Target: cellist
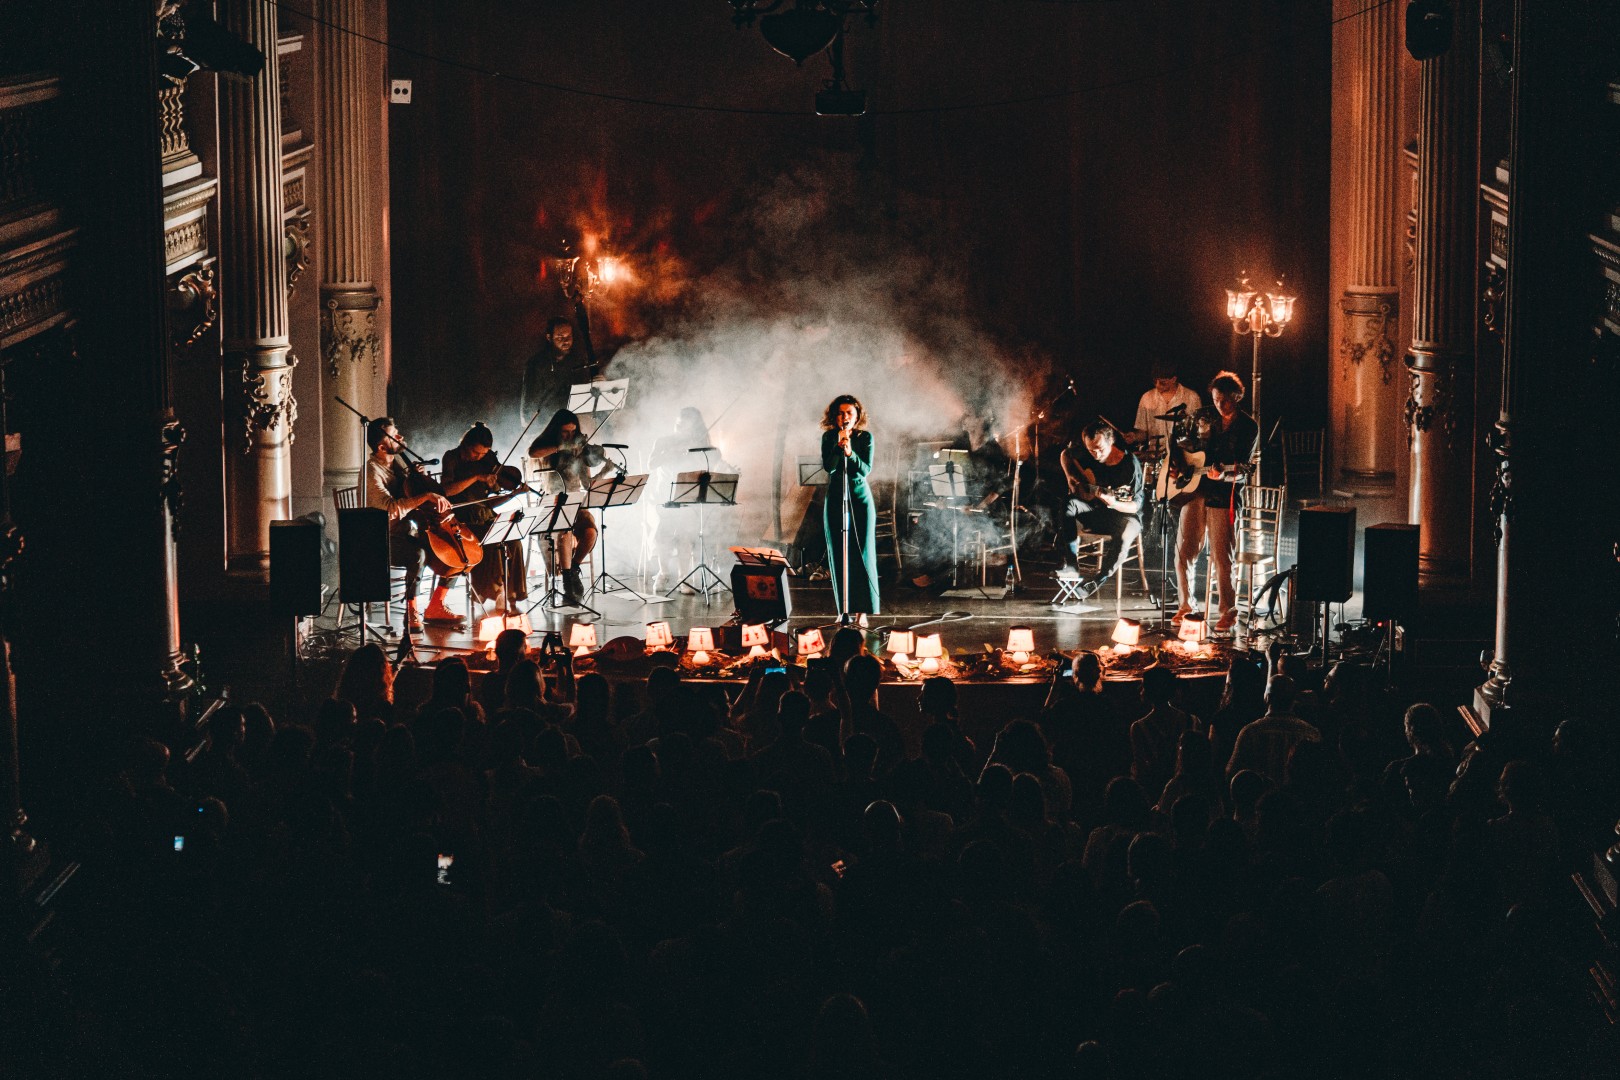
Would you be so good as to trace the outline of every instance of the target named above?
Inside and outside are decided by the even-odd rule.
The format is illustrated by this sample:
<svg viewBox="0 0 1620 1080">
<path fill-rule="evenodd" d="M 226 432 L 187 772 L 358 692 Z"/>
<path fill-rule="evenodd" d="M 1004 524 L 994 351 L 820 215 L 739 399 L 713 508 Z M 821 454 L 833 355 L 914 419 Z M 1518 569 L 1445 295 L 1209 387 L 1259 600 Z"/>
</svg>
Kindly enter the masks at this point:
<svg viewBox="0 0 1620 1080">
<path fill-rule="evenodd" d="M 366 439 L 371 452 L 364 471 L 367 506 L 386 511 L 389 519 L 389 542 L 391 564 L 405 568 L 405 617 L 408 630 L 420 630 L 423 622 L 416 612 L 415 596 L 426 555 L 426 541 L 413 530 L 408 514 L 425 505 L 440 513 L 448 513 L 452 508 L 448 499 L 435 491 L 411 496 L 407 488 L 408 471 L 397 455 L 405 442 L 390 417 L 373 419 L 367 426 Z M 444 604 L 449 585 L 440 579 L 435 585 L 425 615 L 431 621 L 456 623 L 461 620 Z"/>
<path fill-rule="evenodd" d="M 486 536 L 504 497 L 500 493 L 513 490 L 521 485 L 521 472 L 512 466 L 503 468 L 493 451 L 493 434 L 483 422 L 475 422 L 464 434 L 457 445 L 442 456 L 441 487 L 456 506 L 455 514 L 482 541 Z M 496 549 L 485 549 L 483 557 L 471 570 L 472 588 L 479 599 L 494 602 L 497 613 L 512 614 L 511 604 L 527 596 L 522 542 L 510 539 Z M 503 565 L 506 573 L 506 582 L 501 581 Z"/>
</svg>

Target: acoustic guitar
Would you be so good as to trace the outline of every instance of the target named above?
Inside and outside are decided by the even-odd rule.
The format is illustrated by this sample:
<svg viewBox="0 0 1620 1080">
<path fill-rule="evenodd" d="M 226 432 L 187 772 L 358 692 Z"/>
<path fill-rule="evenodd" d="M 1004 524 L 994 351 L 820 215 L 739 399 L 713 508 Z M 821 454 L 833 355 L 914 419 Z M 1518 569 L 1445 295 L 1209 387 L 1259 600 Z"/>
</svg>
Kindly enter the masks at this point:
<svg viewBox="0 0 1620 1080">
<path fill-rule="evenodd" d="M 1201 451 L 1189 451 L 1172 444 L 1155 485 L 1154 498 L 1159 501 L 1167 501 L 1173 506 L 1180 507 L 1195 498 L 1200 482 L 1206 475 L 1206 454 Z M 1253 462 L 1228 466 L 1243 475 L 1252 474 L 1257 466 Z"/>
</svg>

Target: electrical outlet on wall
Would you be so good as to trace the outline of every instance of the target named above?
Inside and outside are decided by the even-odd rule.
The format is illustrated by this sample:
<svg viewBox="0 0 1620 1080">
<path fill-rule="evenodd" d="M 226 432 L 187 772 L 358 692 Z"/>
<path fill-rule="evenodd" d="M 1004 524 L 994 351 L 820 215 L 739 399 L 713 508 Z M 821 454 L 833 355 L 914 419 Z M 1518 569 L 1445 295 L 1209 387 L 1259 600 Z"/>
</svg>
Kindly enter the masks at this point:
<svg viewBox="0 0 1620 1080">
<path fill-rule="evenodd" d="M 393 79 L 391 85 L 390 103 L 396 105 L 410 104 L 412 97 L 412 81 L 407 79 Z"/>
</svg>

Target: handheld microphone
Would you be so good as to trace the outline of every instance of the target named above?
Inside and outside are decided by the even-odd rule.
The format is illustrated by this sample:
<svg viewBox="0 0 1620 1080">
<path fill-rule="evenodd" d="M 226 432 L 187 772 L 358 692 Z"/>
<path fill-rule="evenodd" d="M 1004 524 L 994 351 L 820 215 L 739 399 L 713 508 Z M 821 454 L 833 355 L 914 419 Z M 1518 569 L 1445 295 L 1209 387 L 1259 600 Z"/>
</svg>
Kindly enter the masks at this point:
<svg viewBox="0 0 1620 1080">
<path fill-rule="evenodd" d="M 700 447 L 689 448 L 689 452 L 694 452 L 699 453 L 716 451 L 718 447 L 712 446 L 704 446 Z"/>
</svg>

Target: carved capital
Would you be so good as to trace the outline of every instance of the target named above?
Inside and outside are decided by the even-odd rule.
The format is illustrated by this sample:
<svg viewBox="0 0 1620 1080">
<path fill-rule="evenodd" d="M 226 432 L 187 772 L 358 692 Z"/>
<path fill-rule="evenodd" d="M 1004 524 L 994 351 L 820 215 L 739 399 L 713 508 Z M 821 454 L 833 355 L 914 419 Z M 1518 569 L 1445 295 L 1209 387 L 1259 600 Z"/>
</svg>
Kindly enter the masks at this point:
<svg viewBox="0 0 1620 1080">
<path fill-rule="evenodd" d="M 362 364 L 369 360 L 374 377 L 378 372 L 380 337 L 376 331 L 376 310 L 378 298 L 373 292 L 328 295 L 322 308 L 321 327 L 323 362 L 332 378 L 337 378 L 342 364 Z"/>
<path fill-rule="evenodd" d="M 1500 341 L 1502 334 L 1501 321 L 1505 299 L 1505 268 L 1494 261 L 1487 261 L 1484 267 L 1484 281 L 1480 296 L 1482 321 L 1485 330 L 1493 337 Z"/>
<path fill-rule="evenodd" d="M 1508 421 L 1500 420 L 1485 435 L 1487 449 L 1496 457 L 1489 496 L 1489 510 L 1492 517 L 1493 542 L 1500 548 L 1503 538 L 1503 524 L 1512 522 L 1515 511 L 1515 498 L 1512 482 L 1512 447 L 1511 426 Z"/>
<path fill-rule="evenodd" d="M 214 325 L 218 317 L 217 292 L 213 267 L 199 267 L 186 274 L 175 282 L 171 296 L 171 310 L 178 312 L 194 312 L 195 321 L 189 330 L 176 330 L 173 338 L 177 348 L 187 348 L 196 343 Z"/>
<path fill-rule="evenodd" d="M 250 358 L 244 358 L 242 367 L 244 402 L 244 454 L 252 454 L 258 434 L 274 432 L 285 424 L 289 446 L 294 442 L 297 416 L 297 403 L 293 393 L 293 370 L 297 363 L 297 359 L 289 354 L 287 366 L 275 368 L 254 368 Z"/>
<path fill-rule="evenodd" d="M 310 216 L 307 211 L 297 214 L 288 220 L 284 230 L 287 267 L 287 289 L 289 297 L 293 294 L 297 282 L 313 260 L 312 241 L 310 233 Z"/>
<path fill-rule="evenodd" d="M 172 539 L 180 536 L 180 517 L 184 501 L 184 494 L 180 476 L 179 461 L 179 451 L 186 438 L 186 431 L 178 421 L 171 419 L 164 424 L 159 432 L 160 454 L 160 497 L 169 514 Z"/>
<path fill-rule="evenodd" d="M 1416 433 L 1435 430 L 1443 436 L 1447 445 L 1452 445 L 1456 434 L 1457 420 L 1455 405 L 1455 391 L 1458 369 L 1458 358 L 1453 355 L 1439 356 L 1427 353 L 1410 353 L 1406 358 L 1409 380 L 1409 395 L 1403 410 L 1409 446 Z M 1425 377 L 1430 382 L 1425 386 Z"/>
<path fill-rule="evenodd" d="M 1348 377 L 1354 369 L 1371 357 L 1379 364 L 1382 383 L 1389 385 L 1394 377 L 1395 346 L 1387 330 L 1396 310 L 1395 295 L 1352 293 L 1344 294 L 1341 304 L 1344 315 L 1344 331 L 1339 354 L 1344 358 L 1343 377 Z"/>
</svg>

